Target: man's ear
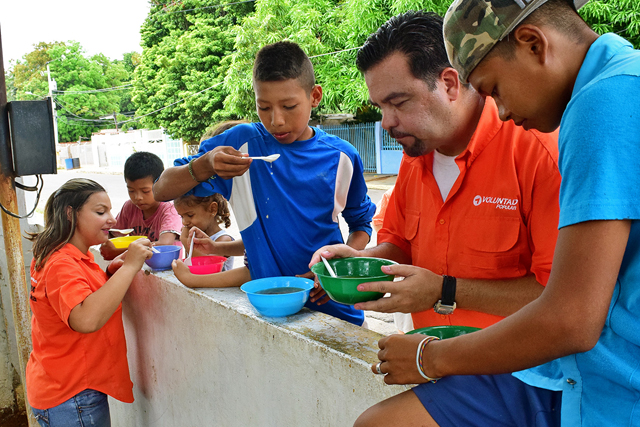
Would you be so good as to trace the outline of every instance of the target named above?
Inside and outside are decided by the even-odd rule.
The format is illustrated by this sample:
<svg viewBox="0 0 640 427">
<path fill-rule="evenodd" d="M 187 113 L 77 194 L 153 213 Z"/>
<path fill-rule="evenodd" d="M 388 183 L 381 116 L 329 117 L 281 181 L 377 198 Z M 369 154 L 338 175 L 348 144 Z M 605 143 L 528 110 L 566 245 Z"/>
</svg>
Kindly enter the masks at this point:
<svg viewBox="0 0 640 427">
<path fill-rule="evenodd" d="M 312 108 L 314 108 L 318 106 L 322 98 L 322 89 L 320 85 L 314 85 L 314 86 L 311 91 L 310 95 Z"/>
<path fill-rule="evenodd" d="M 461 82 L 460 82 L 458 73 L 455 69 L 451 67 L 446 67 L 440 74 L 440 78 L 443 83 L 448 97 L 450 101 L 455 101 L 459 97 Z"/>
<path fill-rule="evenodd" d="M 542 30 L 537 26 L 529 24 L 524 24 L 517 28 L 509 37 L 511 37 L 516 46 L 516 49 L 530 56 L 535 59 L 540 63 L 546 63 L 549 46 L 549 41 Z"/>
</svg>

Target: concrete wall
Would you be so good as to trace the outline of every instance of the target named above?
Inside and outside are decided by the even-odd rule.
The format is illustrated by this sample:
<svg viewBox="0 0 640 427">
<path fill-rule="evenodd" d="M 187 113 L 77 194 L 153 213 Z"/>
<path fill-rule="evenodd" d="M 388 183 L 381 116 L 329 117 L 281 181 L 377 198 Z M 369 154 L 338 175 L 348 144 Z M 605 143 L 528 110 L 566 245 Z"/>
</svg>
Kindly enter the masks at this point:
<svg viewBox="0 0 640 427">
<path fill-rule="evenodd" d="M 377 402 L 407 389 L 403 387 L 384 385 L 382 377 L 371 374 L 369 366 L 377 361 L 377 342 L 382 335 L 307 309 L 296 315 L 284 318 L 263 318 L 253 308 L 239 288 L 191 290 L 180 284 L 171 272 L 151 273 L 140 272 L 123 302 L 123 313 L 135 399 L 132 405 L 111 400 L 113 426 L 279 426 L 350 426 L 362 411 Z"/>
</svg>

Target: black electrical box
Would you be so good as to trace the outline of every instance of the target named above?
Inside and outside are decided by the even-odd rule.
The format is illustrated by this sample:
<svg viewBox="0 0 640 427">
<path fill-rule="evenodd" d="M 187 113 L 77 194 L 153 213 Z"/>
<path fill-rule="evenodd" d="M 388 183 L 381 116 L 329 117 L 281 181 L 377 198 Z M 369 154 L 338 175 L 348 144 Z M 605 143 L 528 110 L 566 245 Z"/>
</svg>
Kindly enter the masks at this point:
<svg viewBox="0 0 640 427">
<path fill-rule="evenodd" d="M 22 176 L 44 174 L 57 174 L 57 167 L 52 108 L 50 99 L 32 101 L 13 101 L 8 103 L 9 126 L 13 164 L 14 176 Z"/>
</svg>

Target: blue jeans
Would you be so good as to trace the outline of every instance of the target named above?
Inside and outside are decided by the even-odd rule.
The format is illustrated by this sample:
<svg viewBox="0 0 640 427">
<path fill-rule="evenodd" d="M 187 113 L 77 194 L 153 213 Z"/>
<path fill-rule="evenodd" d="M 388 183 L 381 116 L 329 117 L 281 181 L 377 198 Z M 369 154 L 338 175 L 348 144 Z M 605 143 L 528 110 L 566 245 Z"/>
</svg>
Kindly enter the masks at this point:
<svg viewBox="0 0 640 427">
<path fill-rule="evenodd" d="M 31 408 L 40 426 L 45 427 L 85 427 L 89 426 L 102 427 L 111 427 L 108 399 L 106 394 L 90 389 L 86 389 L 68 400 L 57 406 L 44 410 Z"/>
</svg>

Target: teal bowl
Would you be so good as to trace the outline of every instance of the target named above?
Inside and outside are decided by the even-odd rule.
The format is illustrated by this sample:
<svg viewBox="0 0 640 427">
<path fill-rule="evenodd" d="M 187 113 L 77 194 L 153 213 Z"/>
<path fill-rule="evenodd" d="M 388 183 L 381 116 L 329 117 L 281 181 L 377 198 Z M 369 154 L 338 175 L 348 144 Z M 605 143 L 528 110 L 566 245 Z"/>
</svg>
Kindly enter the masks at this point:
<svg viewBox="0 0 640 427">
<path fill-rule="evenodd" d="M 437 326 L 419 328 L 408 332 L 405 334 L 420 334 L 438 337 L 441 339 L 445 339 L 463 335 L 474 332 L 480 330 L 480 328 L 466 326 L 448 325 L 441 325 Z"/>
<path fill-rule="evenodd" d="M 331 299 L 337 302 L 350 305 L 361 302 L 372 301 L 380 298 L 385 294 L 377 292 L 362 292 L 357 290 L 357 286 L 361 283 L 380 281 L 393 281 L 394 276 L 385 274 L 381 270 L 382 266 L 398 264 L 396 262 L 380 258 L 362 257 L 352 257 L 348 258 L 338 258 L 327 260 L 338 277 L 332 277 L 327 270 L 323 262 L 317 263 L 311 267 L 311 271 L 318 277 L 318 281 Z"/>
<path fill-rule="evenodd" d="M 309 279 L 297 277 L 288 277 L 273 277 L 253 280 L 244 284 L 239 288 L 247 294 L 249 300 L 256 310 L 264 316 L 271 317 L 280 317 L 292 315 L 300 311 L 307 301 L 309 297 L 310 291 L 314 286 L 313 281 Z"/>
</svg>

